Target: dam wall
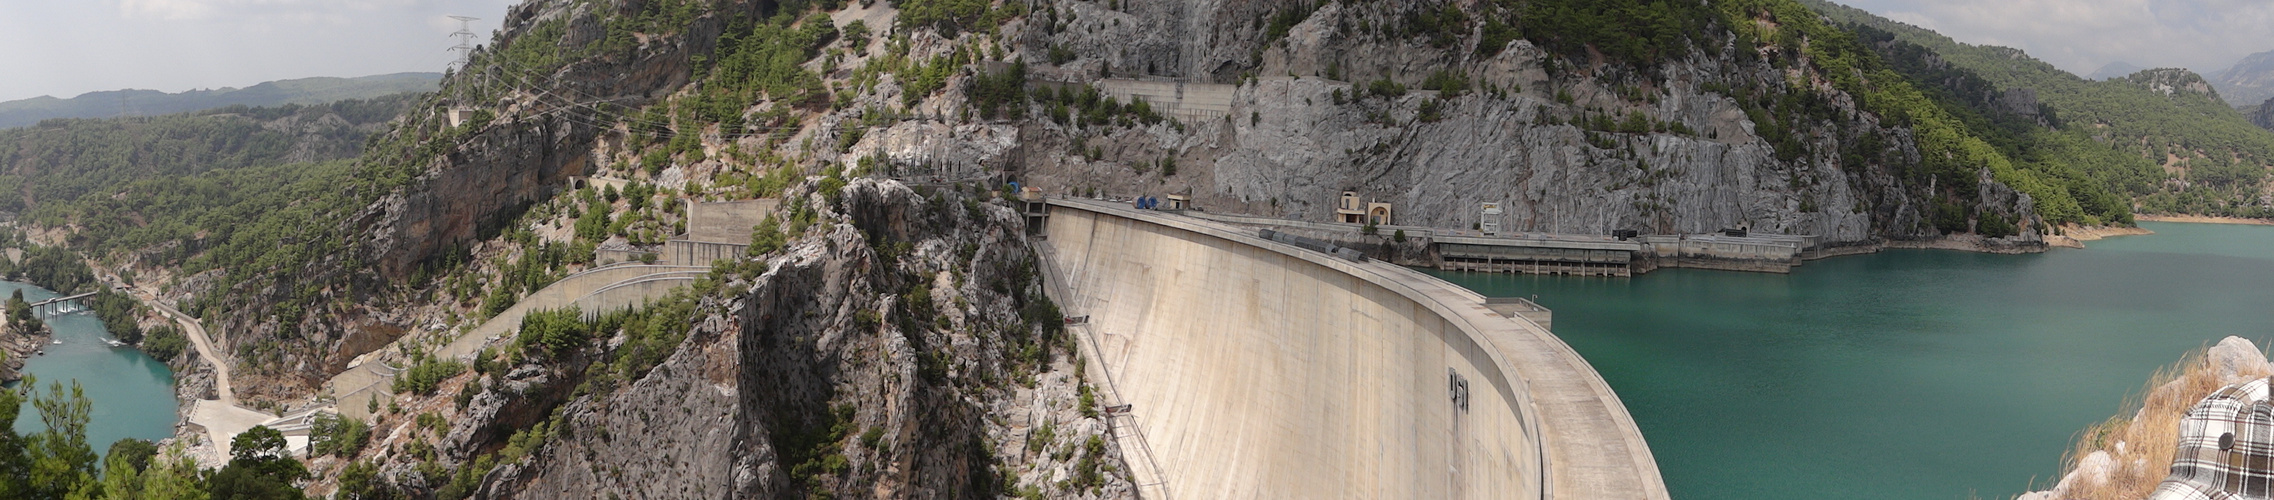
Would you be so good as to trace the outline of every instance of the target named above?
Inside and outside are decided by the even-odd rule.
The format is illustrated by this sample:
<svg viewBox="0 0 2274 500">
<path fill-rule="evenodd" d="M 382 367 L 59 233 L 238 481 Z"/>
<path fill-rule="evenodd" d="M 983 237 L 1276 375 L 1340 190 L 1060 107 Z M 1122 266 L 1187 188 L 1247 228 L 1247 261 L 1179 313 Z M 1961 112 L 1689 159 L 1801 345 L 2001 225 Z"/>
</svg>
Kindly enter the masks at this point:
<svg viewBox="0 0 2274 500">
<path fill-rule="evenodd" d="M 1534 322 L 1494 312 L 1478 294 L 1410 270 L 1376 261 L 1357 262 L 1258 238 L 1246 230 L 1186 217 L 1085 201 L 1052 200 L 1045 228 L 1046 280 L 1065 314 L 1087 319 L 1076 327 L 1094 383 L 1099 384 L 1142 494 L 1149 498 L 1668 498 L 1647 447 L 1615 395 L 1576 353 Z"/>
</svg>

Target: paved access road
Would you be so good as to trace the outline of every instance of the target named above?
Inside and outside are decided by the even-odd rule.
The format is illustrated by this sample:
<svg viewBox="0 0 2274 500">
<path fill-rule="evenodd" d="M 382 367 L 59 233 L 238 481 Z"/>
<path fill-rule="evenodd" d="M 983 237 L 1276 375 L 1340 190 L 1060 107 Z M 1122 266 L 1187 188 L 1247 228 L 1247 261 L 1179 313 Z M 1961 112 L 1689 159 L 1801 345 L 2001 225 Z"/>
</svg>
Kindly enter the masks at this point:
<svg viewBox="0 0 2274 500">
<path fill-rule="evenodd" d="M 228 359 L 217 355 L 220 351 L 214 347 L 200 321 L 187 315 L 158 299 L 153 293 L 136 288 L 128 288 L 128 295 L 161 312 L 181 325 L 202 360 L 209 364 L 215 375 L 215 390 L 220 402 L 226 405 L 235 406 L 237 402 L 233 392 Z"/>
</svg>

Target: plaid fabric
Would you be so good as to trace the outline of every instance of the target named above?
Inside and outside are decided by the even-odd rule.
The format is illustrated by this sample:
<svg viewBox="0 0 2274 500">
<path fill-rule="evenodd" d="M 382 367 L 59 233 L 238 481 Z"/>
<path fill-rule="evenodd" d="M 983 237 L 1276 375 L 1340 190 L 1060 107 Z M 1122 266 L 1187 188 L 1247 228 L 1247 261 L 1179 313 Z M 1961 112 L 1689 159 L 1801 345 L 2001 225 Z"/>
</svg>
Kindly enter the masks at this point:
<svg viewBox="0 0 2274 500">
<path fill-rule="evenodd" d="M 2268 402 L 2269 384 L 2266 378 L 2224 387 L 2199 403 L 2184 416 L 2180 424 L 2180 437 L 2170 475 L 2148 498 L 2152 500 L 2193 500 L 2266 499 L 2274 488 L 2274 403 Z"/>
</svg>

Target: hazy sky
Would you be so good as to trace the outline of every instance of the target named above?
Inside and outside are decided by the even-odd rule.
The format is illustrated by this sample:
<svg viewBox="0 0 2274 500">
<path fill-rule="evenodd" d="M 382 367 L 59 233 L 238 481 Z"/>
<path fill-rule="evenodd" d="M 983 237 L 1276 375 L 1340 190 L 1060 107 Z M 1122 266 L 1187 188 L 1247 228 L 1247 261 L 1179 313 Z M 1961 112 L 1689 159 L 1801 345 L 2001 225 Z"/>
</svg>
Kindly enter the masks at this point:
<svg viewBox="0 0 2274 500">
<path fill-rule="evenodd" d="M 485 18 L 473 23 L 477 43 L 486 43 L 506 8 L 516 2 L 505 0 L 0 0 L 0 101 L 48 95 L 67 98 L 90 91 L 138 88 L 176 92 L 198 88 L 241 87 L 272 80 L 321 76 L 347 77 L 413 71 L 440 72 L 455 56 L 446 50 L 456 42 L 447 35 L 457 30 L 452 14 Z"/>
<path fill-rule="evenodd" d="M 2274 49 L 2274 0 L 1832 0 L 1940 32 L 1964 43 L 2018 47 L 2039 59 L 2078 74 L 2088 74 L 2111 62 L 2124 61 L 2143 67 L 2186 67 L 2208 75 L 2223 70 L 2246 55 Z"/>
<path fill-rule="evenodd" d="M 89 91 L 140 88 L 177 92 L 196 88 L 241 87 L 264 81 L 315 76 L 356 76 L 411 71 L 441 71 L 453 56 L 444 50 L 455 42 L 446 36 L 457 29 L 449 14 L 476 16 L 477 42 L 486 42 L 511 0 L 0 0 L 0 101 L 47 95 L 70 97 Z M 1839 0 L 1885 16 L 1934 29 L 1968 43 L 2015 46 L 2072 72 L 2087 73 L 2119 59 L 2145 67 L 2180 66 L 2212 73 L 2251 53 L 2274 49 L 2274 0 Z"/>
</svg>

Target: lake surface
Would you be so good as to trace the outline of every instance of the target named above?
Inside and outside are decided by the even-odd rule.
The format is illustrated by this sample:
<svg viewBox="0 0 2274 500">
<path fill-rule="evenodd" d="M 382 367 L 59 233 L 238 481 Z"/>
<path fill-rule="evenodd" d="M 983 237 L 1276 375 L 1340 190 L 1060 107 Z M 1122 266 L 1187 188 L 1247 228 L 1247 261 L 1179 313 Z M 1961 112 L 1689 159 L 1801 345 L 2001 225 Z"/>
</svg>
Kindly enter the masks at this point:
<svg viewBox="0 0 2274 500">
<path fill-rule="evenodd" d="M 2053 482 L 2074 433 L 2115 414 L 2157 369 L 2228 335 L 2244 336 L 2264 348 L 2274 336 L 2274 226 L 2142 223 L 2157 234 L 2087 242 L 2088 248 L 2019 256 L 1903 249 L 1809 262 L 1787 275 L 1668 268 L 1632 279 L 1428 272 L 1491 296 L 1532 296 L 1554 311 L 1555 333 L 1588 359 L 1622 398 L 1646 437 L 1675 499 L 1845 498 L 1929 499 L 2005 498 Z"/>
<path fill-rule="evenodd" d="M 91 403 L 91 412 L 86 441 L 100 456 L 117 440 L 130 437 L 155 441 L 172 436 L 179 415 L 170 368 L 130 346 L 114 348 L 103 342 L 113 338 L 91 311 L 45 318 L 62 344 L 47 344 L 45 354 L 28 359 L 23 372 L 38 378 L 38 393 L 43 394 L 48 384 L 61 381 L 67 392 L 72 380 L 78 380 Z M 0 301 L 21 288 L 27 301 L 39 301 L 60 296 L 54 292 L 26 284 L 0 281 Z M 36 410 L 27 399 L 14 428 L 19 434 L 45 430 Z"/>
</svg>

